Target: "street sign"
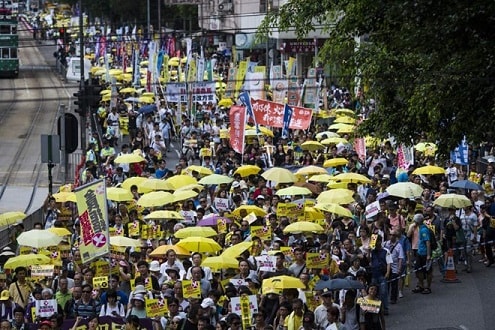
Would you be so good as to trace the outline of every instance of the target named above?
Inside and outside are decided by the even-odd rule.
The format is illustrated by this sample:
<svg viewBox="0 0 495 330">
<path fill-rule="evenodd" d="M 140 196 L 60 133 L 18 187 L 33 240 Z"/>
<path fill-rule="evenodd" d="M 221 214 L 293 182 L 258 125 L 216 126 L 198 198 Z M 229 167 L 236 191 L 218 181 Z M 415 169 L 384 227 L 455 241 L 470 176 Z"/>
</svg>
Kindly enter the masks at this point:
<svg viewBox="0 0 495 330">
<path fill-rule="evenodd" d="M 59 139 L 59 135 L 41 135 L 41 162 L 46 163 L 59 164 L 60 162 Z"/>
</svg>

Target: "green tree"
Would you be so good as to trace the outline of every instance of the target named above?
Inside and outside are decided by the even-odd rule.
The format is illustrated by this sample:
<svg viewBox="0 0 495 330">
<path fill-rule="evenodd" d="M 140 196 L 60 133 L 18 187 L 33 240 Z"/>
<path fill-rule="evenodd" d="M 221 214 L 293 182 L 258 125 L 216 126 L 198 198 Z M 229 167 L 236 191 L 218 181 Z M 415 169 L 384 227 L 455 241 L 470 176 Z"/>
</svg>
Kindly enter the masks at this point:
<svg viewBox="0 0 495 330">
<path fill-rule="evenodd" d="M 377 109 L 360 128 L 363 134 L 372 133 L 380 138 L 392 134 L 398 141 L 409 143 L 424 135 L 431 141 L 439 141 L 441 151 L 445 152 L 457 145 L 464 135 L 473 143 L 489 140 L 494 137 L 493 119 L 495 111 L 495 61 L 495 2 L 490 0 L 476 0 L 465 2 L 450 0 L 401 1 L 389 0 L 290 0 L 276 12 L 269 13 L 260 26 L 258 31 L 260 36 L 276 29 L 285 31 L 294 30 L 301 39 L 317 26 L 322 28 L 330 34 L 320 57 L 331 63 L 339 63 L 344 83 L 353 88 L 357 72 L 362 85 L 368 89 L 367 96 L 376 99 Z M 356 47 L 355 37 L 359 37 L 363 41 Z"/>
</svg>

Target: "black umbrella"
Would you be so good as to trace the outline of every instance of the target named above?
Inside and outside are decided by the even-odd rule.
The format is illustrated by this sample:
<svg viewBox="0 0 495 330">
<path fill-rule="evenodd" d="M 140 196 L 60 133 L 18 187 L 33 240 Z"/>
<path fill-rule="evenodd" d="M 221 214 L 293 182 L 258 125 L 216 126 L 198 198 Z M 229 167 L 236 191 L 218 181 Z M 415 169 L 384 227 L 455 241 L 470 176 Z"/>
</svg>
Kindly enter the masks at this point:
<svg viewBox="0 0 495 330">
<path fill-rule="evenodd" d="M 314 289 L 317 290 L 329 289 L 330 290 L 353 289 L 362 289 L 364 288 L 364 284 L 362 282 L 355 280 L 345 278 L 343 279 L 334 279 L 323 281 L 325 280 L 319 280 L 321 281 L 317 282 Z"/>
</svg>

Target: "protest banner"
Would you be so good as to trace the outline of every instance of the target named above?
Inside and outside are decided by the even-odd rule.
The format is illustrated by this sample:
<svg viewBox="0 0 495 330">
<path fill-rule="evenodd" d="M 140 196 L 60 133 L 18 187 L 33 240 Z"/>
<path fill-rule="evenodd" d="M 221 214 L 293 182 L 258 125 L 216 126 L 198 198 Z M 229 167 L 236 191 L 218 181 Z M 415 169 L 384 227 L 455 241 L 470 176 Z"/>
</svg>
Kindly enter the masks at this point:
<svg viewBox="0 0 495 330">
<path fill-rule="evenodd" d="M 37 300 L 35 301 L 36 307 L 35 305 L 36 310 L 35 313 L 37 317 L 50 317 L 58 311 L 56 299 L 50 299 L 48 300 Z"/>
<path fill-rule="evenodd" d="M 235 286 L 237 287 L 242 286 L 248 286 L 248 283 L 243 279 L 230 279 L 229 282 Z"/>
<path fill-rule="evenodd" d="M 357 303 L 363 311 L 371 313 L 379 313 L 381 305 L 381 301 L 379 300 L 373 300 L 362 297 L 357 299 Z"/>
<path fill-rule="evenodd" d="M 93 287 L 96 288 L 107 289 L 108 287 L 108 276 L 99 276 L 93 278 Z"/>
<path fill-rule="evenodd" d="M 146 298 L 145 301 L 146 314 L 148 318 L 161 317 L 168 313 L 168 309 L 167 300 L 162 298 L 158 299 L 152 299 Z"/>
<path fill-rule="evenodd" d="M 220 198 L 216 197 L 215 199 L 214 197 L 214 206 L 216 210 L 221 211 L 225 211 L 229 209 L 229 199 L 225 198 Z"/>
<path fill-rule="evenodd" d="M 241 303 L 241 297 L 232 297 L 230 301 L 230 306 L 232 313 L 236 313 L 237 315 L 242 316 Z M 252 314 L 254 314 L 258 312 L 258 305 L 256 295 L 245 296 L 248 298 L 249 304 L 249 308 Z"/>
<path fill-rule="evenodd" d="M 257 237 L 261 239 L 261 241 L 267 240 L 271 240 L 272 234 L 271 230 L 269 226 L 251 226 L 251 237 Z"/>
<path fill-rule="evenodd" d="M 366 219 L 369 219 L 377 215 L 380 211 L 380 206 L 379 201 L 375 201 L 375 202 L 368 204 L 365 209 L 365 215 Z"/>
<path fill-rule="evenodd" d="M 306 253 L 306 267 L 309 269 L 314 269 L 312 268 L 318 269 L 322 269 L 329 265 L 329 254 L 327 253 L 308 253 L 310 252 Z"/>
<path fill-rule="evenodd" d="M 31 277 L 52 277 L 54 272 L 54 265 L 32 265 L 31 268 Z"/>
<path fill-rule="evenodd" d="M 191 298 L 196 299 L 201 298 L 201 286 L 199 281 L 183 280 L 182 282 L 183 294 L 184 298 Z"/>
<path fill-rule="evenodd" d="M 255 257 L 255 259 L 260 271 L 269 272 L 274 272 L 276 269 L 276 256 L 262 255 L 263 256 L 259 256 Z"/>
</svg>

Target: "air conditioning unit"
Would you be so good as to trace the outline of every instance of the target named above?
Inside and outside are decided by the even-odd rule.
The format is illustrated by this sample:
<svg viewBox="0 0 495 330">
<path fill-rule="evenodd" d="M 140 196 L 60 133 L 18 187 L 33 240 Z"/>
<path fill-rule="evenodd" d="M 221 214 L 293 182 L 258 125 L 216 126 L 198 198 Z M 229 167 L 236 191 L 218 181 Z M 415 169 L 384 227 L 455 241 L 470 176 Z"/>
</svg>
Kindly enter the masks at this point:
<svg viewBox="0 0 495 330">
<path fill-rule="evenodd" d="M 221 13 L 231 13 L 233 10 L 233 3 L 229 1 L 223 1 L 219 3 L 218 7 L 218 11 Z"/>
</svg>

